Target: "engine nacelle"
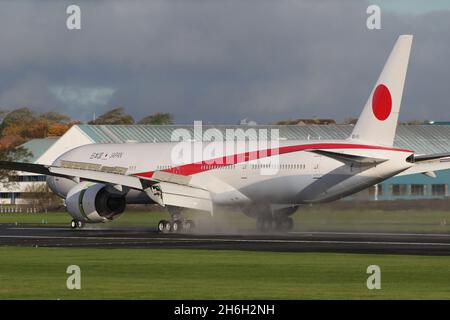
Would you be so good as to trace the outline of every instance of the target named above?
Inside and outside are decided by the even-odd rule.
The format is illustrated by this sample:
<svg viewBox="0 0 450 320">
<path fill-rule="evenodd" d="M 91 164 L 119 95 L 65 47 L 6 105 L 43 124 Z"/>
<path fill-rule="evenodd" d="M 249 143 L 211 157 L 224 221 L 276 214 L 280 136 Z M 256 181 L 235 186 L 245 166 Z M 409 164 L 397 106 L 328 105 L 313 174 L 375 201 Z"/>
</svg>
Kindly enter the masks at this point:
<svg viewBox="0 0 450 320">
<path fill-rule="evenodd" d="M 111 192 L 109 192 L 104 184 L 87 182 L 81 182 L 72 188 L 68 193 L 66 199 L 66 203 L 67 209 L 71 216 L 76 220 L 89 223 L 103 222 L 116 218 L 125 210 L 126 204 L 125 195 Z"/>
</svg>

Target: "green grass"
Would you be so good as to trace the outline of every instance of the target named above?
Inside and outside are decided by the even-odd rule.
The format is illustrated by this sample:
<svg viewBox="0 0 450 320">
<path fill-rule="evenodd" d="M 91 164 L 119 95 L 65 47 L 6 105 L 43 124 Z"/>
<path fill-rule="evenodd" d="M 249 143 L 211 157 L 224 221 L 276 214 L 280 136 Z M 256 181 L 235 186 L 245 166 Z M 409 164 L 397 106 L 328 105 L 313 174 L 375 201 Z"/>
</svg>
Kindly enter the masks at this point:
<svg viewBox="0 0 450 320">
<path fill-rule="evenodd" d="M 243 252 L 239 251 L 114 249 L 81 249 L 0 247 L 0 299 L 207 299 L 450 299 L 450 257 L 340 254 Z M 74 264 L 80 266 L 82 275 L 81 290 L 67 290 L 66 285 L 66 267 Z M 366 267 L 372 263 L 381 267 L 381 290 L 367 290 L 366 285 Z"/>
<path fill-rule="evenodd" d="M 241 251 L 110 249 L 84 249 L 0 247 L 0 299 L 113 299 L 117 298 L 124 299 L 450 299 L 450 257 L 343 254 L 247 252 Z M 446 211 L 420 210 L 378 211 L 373 209 L 362 212 L 357 210 L 333 210 L 321 208 L 312 208 L 295 213 L 296 230 L 327 231 L 450 232 L 450 213 Z M 67 212 L 42 214 L 0 214 L 0 223 L 68 224 L 71 219 Z M 157 220 L 169 218 L 165 211 L 148 212 L 127 212 L 110 224 L 114 226 L 156 226 Z M 216 226 L 254 228 L 254 221 L 238 212 L 217 213 L 213 221 L 206 214 L 202 217 Z M 82 290 L 67 290 L 66 285 L 66 267 L 73 264 L 78 265 L 82 268 Z M 380 265 L 382 272 L 382 290 L 368 290 L 366 286 L 366 267 L 372 264 Z"/>
<path fill-rule="evenodd" d="M 357 210 L 334 210 L 319 207 L 310 209 L 297 211 L 293 216 L 297 231 L 353 231 L 376 232 L 427 232 L 450 233 L 450 212 L 435 210 L 408 210 L 384 211 L 372 209 L 363 211 Z M 255 224 L 254 220 L 237 211 L 217 212 L 213 219 L 207 214 L 198 214 L 188 213 L 193 219 L 201 219 L 207 222 L 212 226 L 212 230 L 231 228 L 255 229 Z M 0 223 L 10 223 L 63 224 L 68 225 L 71 219 L 66 212 L 58 213 L 38 213 L 34 214 L 28 213 L 4 213 L 0 214 Z M 126 212 L 116 220 L 108 224 L 112 226 L 132 226 L 155 227 L 159 220 L 170 218 L 167 212 L 161 210 L 148 212 Z"/>
<path fill-rule="evenodd" d="M 294 218 L 298 229 L 306 231 L 350 231 L 373 232 L 423 232 L 450 233 L 450 211 L 436 210 L 402 210 L 388 211 L 369 209 L 364 211 L 356 210 L 308 210 L 303 212 L 297 211 Z"/>
</svg>

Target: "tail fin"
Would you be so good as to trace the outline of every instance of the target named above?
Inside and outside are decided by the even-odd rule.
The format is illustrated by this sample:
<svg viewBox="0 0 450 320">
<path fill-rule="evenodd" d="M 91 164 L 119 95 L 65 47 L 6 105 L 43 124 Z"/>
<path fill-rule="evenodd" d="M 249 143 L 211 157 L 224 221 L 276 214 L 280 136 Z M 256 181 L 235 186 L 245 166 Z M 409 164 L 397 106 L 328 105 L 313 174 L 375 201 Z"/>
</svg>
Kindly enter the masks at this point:
<svg viewBox="0 0 450 320">
<path fill-rule="evenodd" d="M 372 144 L 387 146 L 392 146 L 393 144 L 401 102 L 405 79 L 413 37 L 412 35 L 400 35 L 387 61 L 381 74 L 378 79 L 360 116 L 351 135 L 350 139 Z"/>
</svg>

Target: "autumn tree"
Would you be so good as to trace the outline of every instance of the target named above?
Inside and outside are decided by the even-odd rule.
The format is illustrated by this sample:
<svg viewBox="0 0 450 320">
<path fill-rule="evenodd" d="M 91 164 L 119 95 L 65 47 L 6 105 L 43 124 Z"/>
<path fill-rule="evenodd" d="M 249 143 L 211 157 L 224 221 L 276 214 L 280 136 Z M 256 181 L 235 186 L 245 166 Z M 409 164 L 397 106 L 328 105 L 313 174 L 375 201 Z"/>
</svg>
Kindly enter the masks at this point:
<svg viewBox="0 0 450 320">
<path fill-rule="evenodd" d="M 22 147 L 16 147 L 4 148 L 0 142 L 0 161 L 25 161 L 33 155 L 26 149 Z M 12 177 L 16 175 L 13 171 L 5 170 L 0 170 L 0 184 L 7 188 L 11 186 Z M 0 141 L 1 143 L 1 138 Z"/>
<path fill-rule="evenodd" d="M 125 125 L 134 124 L 134 120 L 133 117 L 125 112 L 124 108 L 121 107 L 108 111 L 98 117 L 93 121 L 89 122 L 89 124 L 100 125 Z"/>
<path fill-rule="evenodd" d="M 357 118 L 349 117 L 350 118 L 346 118 L 344 121 L 344 124 L 350 124 L 355 125 L 358 119 Z"/>
<path fill-rule="evenodd" d="M 141 119 L 138 123 L 138 124 L 147 125 L 168 125 L 173 124 L 173 118 L 172 114 L 168 113 L 160 112 L 152 115 L 147 116 Z"/>
<path fill-rule="evenodd" d="M 60 136 L 66 132 L 74 123 L 67 116 L 54 112 L 39 114 L 27 108 L 21 108 L 8 112 L 2 112 L 0 115 L 1 122 L 0 127 L 0 160 L 7 161 L 26 161 L 27 157 L 33 156 L 28 154 L 26 150 L 18 146 L 32 139 L 41 138 L 45 138 L 49 136 Z M 0 171 L 0 180 L 7 181 L 12 172 Z"/>
<path fill-rule="evenodd" d="M 27 108 L 20 108 L 4 114 L 2 123 L 0 125 L 0 135 L 3 135 L 3 130 L 8 127 L 16 124 L 23 123 L 30 123 L 36 120 L 36 113 Z"/>
<path fill-rule="evenodd" d="M 69 116 L 53 111 L 49 111 L 51 112 L 47 112 L 40 115 L 40 118 L 44 119 L 51 123 L 60 124 L 67 124 L 72 122 L 71 118 Z"/>
</svg>

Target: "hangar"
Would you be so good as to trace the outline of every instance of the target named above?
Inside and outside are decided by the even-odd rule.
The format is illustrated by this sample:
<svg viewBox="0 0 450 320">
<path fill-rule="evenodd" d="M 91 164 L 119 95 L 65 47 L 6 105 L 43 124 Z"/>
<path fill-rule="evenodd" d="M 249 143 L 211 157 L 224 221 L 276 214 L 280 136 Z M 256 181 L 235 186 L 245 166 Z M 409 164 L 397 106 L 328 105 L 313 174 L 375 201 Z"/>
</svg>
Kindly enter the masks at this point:
<svg viewBox="0 0 450 320">
<path fill-rule="evenodd" d="M 350 135 L 354 125 L 250 125 L 202 125 L 202 133 L 195 129 L 193 125 L 75 125 L 62 136 L 56 139 L 38 139 L 32 140 L 23 145 L 34 155 L 28 162 L 43 164 L 50 164 L 60 155 L 69 150 L 82 145 L 97 143 L 169 142 L 175 129 L 183 129 L 190 133 L 194 140 L 208 139 L 208 129 L 217 129 L 225 135 L 226 129 L 241 129 L 248 132 L 247 139 L 254 139 L 258 136 L 253 134 L 259 130 L 267 130 L 278 129 L 280 140 L 344 139 Z M 450 170 L 438 172 L 434 178 L 420 174 L 388 179 L 358 196 L 371 200 L 420 199 L 449 198 Z M 414 150 L 418 154 L 428 154 L 450 152 L 450 123 L 436 123 L 428 125 L 399 125 L 394 143 L 396 147 Z M 13 178 L 15 183 L 8 188 L 0 184 L 0 204 L 11 205 L 25 204 L 23 194 L 29 189 L 31 184 L 42 183 L 46 177 L 19 172 L 17 177 Z"/>
</svg>

